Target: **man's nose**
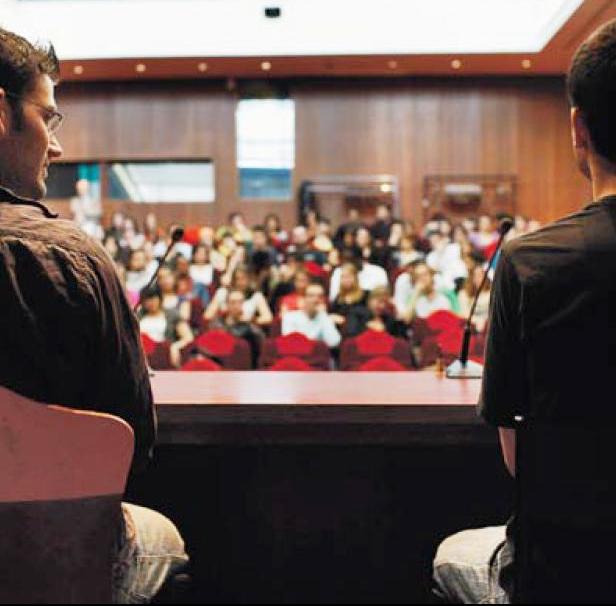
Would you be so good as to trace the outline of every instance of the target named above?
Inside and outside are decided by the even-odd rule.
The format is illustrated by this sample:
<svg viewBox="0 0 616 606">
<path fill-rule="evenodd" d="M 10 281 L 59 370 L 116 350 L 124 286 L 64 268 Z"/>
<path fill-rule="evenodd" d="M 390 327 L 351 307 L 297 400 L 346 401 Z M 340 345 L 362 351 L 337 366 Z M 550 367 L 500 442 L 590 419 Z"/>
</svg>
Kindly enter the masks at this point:
<svg viewBox="0 0 616 606">
<path fill-rule="evenodd" d="M 63 152 L 62 148 L 56 135 L 54 133 L 50 138 L 48 149 L 48 158 L 53 159 L 60 157 Z"/>
</svg>

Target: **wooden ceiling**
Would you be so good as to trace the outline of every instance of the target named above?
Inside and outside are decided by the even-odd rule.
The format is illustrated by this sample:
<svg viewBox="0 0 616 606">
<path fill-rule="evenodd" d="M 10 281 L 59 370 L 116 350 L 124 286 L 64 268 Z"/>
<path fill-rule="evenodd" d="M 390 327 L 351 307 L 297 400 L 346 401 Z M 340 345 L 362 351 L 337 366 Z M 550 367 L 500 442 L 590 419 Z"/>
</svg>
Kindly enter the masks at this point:
<svg viewBox="0 0 616 606">
<path fill-rule="evenodd" d="M 253 57 L 210 57 L 86 60 L 69 60 L 61 62 L 62 81 L 96 81 L 185 79 L 331 77 L 478 76 L 560 75 L 566 73 L 571 58 L 576 48 L 595 28 L 616 16 L 616 0 L 586 0 L 541 52 L 528 54 L 390 55 Z"/>
</svg>

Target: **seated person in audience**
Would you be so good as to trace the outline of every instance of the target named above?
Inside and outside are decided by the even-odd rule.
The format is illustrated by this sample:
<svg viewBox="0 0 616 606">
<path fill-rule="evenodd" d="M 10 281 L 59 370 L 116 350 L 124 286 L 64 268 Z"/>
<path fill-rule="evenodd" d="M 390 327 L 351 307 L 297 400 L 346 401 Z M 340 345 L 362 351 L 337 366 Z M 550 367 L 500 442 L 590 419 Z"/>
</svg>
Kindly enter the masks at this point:
<svg viewBox="0 0 616 606">
<path fill-rule="evenodd" d="M 491 216 L 485 215 L 480 215 L 478 222 L 478 230 L 475 232 L 470 234 L 471 241 L 477 250 L 482 251 L 484 250 L 492 244 L 498 239 L 498 234 L 494 227 L 494 222 Z"/>
<path fill-rule="evenodd" d="M 331 348 L 337 347 L 342 339 L 334 323 L 327 314 L 324 298 L 325 292 L 322 284 L 314 283 L 307 286 L 303 309 L 286 313 L 282 318 L 282 334 L 286 335 L 294 332 L 298 332 L 313 340 L 323 341 Z"/>
<path fill-rule="evenodd" d="M 438 277 L 437 287 L 442 289 L 453 290 L 457 290 L 458 285 L 462 284 L 468 275 L 467 267 L 462 259 L 460 246 L 456 243 L 452 243 L 448 236 L 443 235 L 440 231 L 435 231 L 429 234 L 429 238 L 432 250 L 426 257 L 426 262 Z"/>
<path fill-rule="evenodd" d="M 270 245 L 264 226 L 258 225 L 252 229 L 252 243 L 249 258 L 249 263 L 251 266 L 255 265 L 255 255 L 260 259 L 264 257 L 267 258 L 267 266 L 273 266 L 278 264 L 278 254 L 274 247 Z M 256 264 L 260 265 L 264 265 L 263 261 L 259 260 Z"/>
<path fill-rule="evenodd" d="M 191 263 L 190 262 L 189 274 L 192 279 L 194 284 L 200 284 L 208 288 L 212 283 L 214 279 L 214 268 L 211 262 L 208 246 L 199 243 L 193 247 Z"/>
<path fill-rule="evenodd" d="M 405 235 L 403 235 L 400 240 L 399 248 L 393 251 L 392 256 L 392 260 L 395 267 L 399 268 L 403 268 L 408 266 L 415 261 L 424 259 L 425 256 L 422 252 L 415 248 L 415 244 L 413 238 Z"/>
<path fill-rule="evenodd" d="M 262 326 L 271 324 L 273 317 L 269 306 L 263 294 L 259 291 L 255 290 L 253 284 L 254 278 L 246 266 L 240 265 L 234 270 L 229 285 L 223 285 L 217 289 L 213 297 L 204 314 L 204 319 L 208 322 L 226 314 L 227 310 L 227 300 L 229 289 L 239 290 L 244 293 L 245 299 L 243 306 L 243 320 L 247 322 L 252 322 Z"/>
<path fill-rule="evenodd" d="M 366 309 L 368 293 L 360 288 L 357 266 L 352 263 L 346 263 L 341 267 L 340 280 L 340 291 L 337 297 L 330 305 L 330 317 L 339 329 L 343 329 L 349 315 L 354 309 L 359 308 Z"/>
<path fill-rule="evenodd" d="M 371 227 L 370 231 L 374 240 L 380 240 L 384 242 L 388 241 L 393 220 L 390 207 L 386 204 L 378 204 L 376 211 L 376 216 L 375 221 Z"/>
<path fill-rule="evenodd" d="M 347 211 L 346 221 L 339 226 L 335 233 L 333 241 L 336 248 L 343 248 L 352 245 L 352 242 L 345 244 L 344 241 L 346 234 L 354 234 L 358 228 L 362 225 L 359 215 L 359 211 L 355 208 L 349 207 Z"/>
<path fill-rule="evenodd" d="M 246 300 L 244 294 L 241 290 L 230 288 L 227 298 L 226 313 L 211 322 L 210 329 L 221 329 L 231 334 L 236 337 L 247 341 L 251 349 L 252 368 L 256 368 L 261 346 L 264 336 L 262 331 L 251 323 L 244 320 L 244 305 Z"/>
<path fill-rule="evenodd" d="M 189 268 L 188 274 L 192 281 L 192 292 L 193 296 L 198 297 L 204 306 L 208 305 L 210 298 L 210 293 L 209 288 L 214 280 L 214 267 L 210 260 L 209 249 L 205 244 L 196 244 L 193 248 L 192 259 Z"/>
<path fill-rule="evenodd" d="M 306 290 L 310 283 L 311 279 L 309 273 L 304 269 L 298 269 L 295 273 L 293 283 L 294 287 L 292 292 L 284 296 L 280 301 L 280 314 L 282 315 L 287 312 L 299 310 L 303 308 L 303 306 Z"/>
<path fill-rule="evenodd" d="M 138 302 L 140 291 L 147 285 L 156 270 L 157 264 L 154 260 L 148 261 L 144 250 L 139 249 L 131 251 L 128 261 L 125 280 L 126 282 L 126 289 L 129 300 L 133 306 Z"/>
<path fill-rule="evenodd" d="M 359 269 L 358 276 L 360 286 L 362 290 L 370 291 L 379 286 L 388 286 L 389 282 L 387 273 L 384 268 L 368 262 L 362 258 L 361 250 L 357 247 L 343 251 L 343 262 L 354 262 Z M 340 278 L 341 268 L 337 267 L 333 272 L 331 276 L 329 297 L 332 302 L 337 298 L 340 290 Z"/>
<path fill-rule="evenodd" d="M 180 367 L 180 350 L 191 342 L 194 337 L 187 321 L 181 318 L 177 310 L 165 310 L 162 305 L 162 296 L 159 287 L 148 287 L 141 292 L 141 308 L 139 312 L 139 324 L 141 333 L 145 334 L 156 342 L 170 341 L 170 355 L 171 363 L 176 367 Z"/>
<path fill-rule="evenodd" d="M 348 315 L 345 330 L 345 335 L 351 337 L 357 336 L 367 330 L 371 330 L 379 332 L 386 332 L 395 337 L 407 338 L 407 328 L 404 323 L 395 318 L 394 310 L 391 304 L 389 290 L 385 287 L 377 287 L 369 293 L 367 301 L 367 306 L 357 306 L 352 309 Z"/>
<path fill-rule="evenodd" d="M 124 223 L 120 237 L 119 245 L 123 248 L 126 248 L 130 250 L 137 250 L 142 248 L 145 242 L 145 236 L 138 231 L 137 224 L 134 218 L 128 216 L 124 218 Z"/>
<path fill-rule="evenodd" d="M 163 266 L 158 270 L 157 282 L 161 297 L 162 310 L 170 312 L 177 313 L 181 319 L 188 321 L 190 317 L 190 301 L 183 299 L 178 295 L 177 288 L 177 283 L 176 276 L 169 266 Z"/>
<path fill-rule="evenodd" d="M 312 248 L 325 254 L 328 255 L 333 248 L 333 244 L 331 236 L 331 221 L 324 217 L 320 217 L 317 226 L 317 232 L 312 244 Z"/>
<path fill-rule="evenodd" d="M 426 262 L 419 261 L 412 264 L 412 277 L 413 287 L 411 299 L 399 318 L 408 324 L 417 317 L 422 318 L 426 318 L 436 311 L 445 310 L 452 311 L 452 306 L 449 298 L 436 290 L 434 276 L 434 271 L 428 266 Z"/>
<path fill-rule="evenodd" d="M 468 318 L 474 299 L 477 294 L 484 275 L 484 267 L 480 264 L 475 264 L 470 271 L 470 275 L 464 286 L 458 293 L 458 298 L 460 306 L 459 315 L 464 319 Z M 491 281 L 488 277 L 479 296 L 473 317 L 473 322 L 478 332 L 482 332 L 485 330 L 489 314 L 490 293 L 491 287 Z"/>
<path fill-rule="evenodd" d="M 312 245 L 307 228 L 304 226 L 301 225 L 294 227 L 291 233 L 291 242 L 288 251 L 293 250 L 303 256 L 304 261 L 311 261 L 316 263 L 321 266 L 325 264 L 327 257 L 326 253 L 316 249 Z"/>
<path fill-rule="evenodd" d="M 287 245 L 289 238 L 287 232 L 283 230 L 280 218 L 277 214 L 271 213 L 265 216 L 263 224 L 268 239 L 268 243 L 272 246 L 279 252 L 283 252 Z"/>
<path fill-rule="evenodd" d="M 239 212 L 233 212 L 229 214 L 228 222 L 231 233 L 235 241 L 239 244 L 249 244 L 252 240 L 252 234 L 249 228 L 247 226 L 243 214 Z"/>
<path fill-rule="evenodd" d="M 386 245 L 386 240 L 378 239 L 373 239 L 371 232 L 368 228 L 361 226 L 357 231 L 355 237 L 356 245 L 361 249 L 363 259 L 373 264 L 384 268 L 388 268 L 390 264 L 391 250 Z"/>
<path fill-rule="evenodd" d="M 293 292 L 294 286 L 294 277 L 296 272 L 304 268 L 304 262 L 302 254 L 292 249 L 285 254 L 285 260 L 280 266 L 276 276 L 276 282 L 272 290 L 270 298 L 270 308 L 275 310 L 279 309 L 281 299 L 285 296 Z"/>
</svg>

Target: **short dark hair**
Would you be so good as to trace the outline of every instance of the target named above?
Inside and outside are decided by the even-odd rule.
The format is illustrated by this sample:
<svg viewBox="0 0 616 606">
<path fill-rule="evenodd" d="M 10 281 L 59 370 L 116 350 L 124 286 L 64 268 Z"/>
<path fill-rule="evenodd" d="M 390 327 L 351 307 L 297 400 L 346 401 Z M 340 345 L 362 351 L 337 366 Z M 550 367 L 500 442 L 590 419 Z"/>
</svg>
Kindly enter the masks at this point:
<svg viewBox="0 0 616 606">
<path fill-rule="evenodd" d="M 0 87 L 15 96 L 7 98 L 12 109 L 18 128 L 21 121 L 20 100 L 13 97 L 22 97 L 33 85 L 38 75 L 48 75 L 55 84 L 59 83 L 60 67 L 53 45 L 32 44 L 24 38 L 7 30 L 0 28 Z"/>
<path fill-rule="evenodd" d="M 151 286 L 147 286 L 143 288 L 140 292 L 140 302 L 142 303 L 146 300 L 156 298 L 162 300 L 162 294 L 159 287 L 156 284 Z"/>
<path fill-rule="evenodd" d="M 571 105 L 579 109 L 588 129 L 592 143 L 597 153 L 616 165 L 616 117 L 613 112 L 616 105 L 616 18 L 603 25 L 582 43 L 574 55 L 567 78 L 567 91 Z"/>
</svg>

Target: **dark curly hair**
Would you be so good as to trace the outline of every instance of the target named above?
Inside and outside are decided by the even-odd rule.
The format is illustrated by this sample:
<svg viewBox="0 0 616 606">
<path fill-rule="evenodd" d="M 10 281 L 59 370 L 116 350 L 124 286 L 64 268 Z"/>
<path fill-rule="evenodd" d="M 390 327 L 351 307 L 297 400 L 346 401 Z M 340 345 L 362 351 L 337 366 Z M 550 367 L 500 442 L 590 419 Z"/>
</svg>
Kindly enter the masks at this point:
<svg viewBox="0 0 616 606">
<path fill-rule="evenodd" d="M 48 75 L 55 84 L 59 81 L 60 73 L 59 63 L 53 45 L 32 44 L 24 38 L 7 30 L 0 28 L 0 87 L 15 96 L 7 98 L 12 110 L 18 128 L 21 122 L 21 108 L 20 101 L 15 98 L 24 95 L 33 86 L 38 75 Z"/>
<path fill-rule="evenodd" d="M 595 31 L 578 49 L 573 58 L 567 78 L 567 91 L 571 105 L 579 108 L 589 132 L 592 143 L 597 153 L 616 165 L 616 19 L 608 22 Z"/>
</svg>

